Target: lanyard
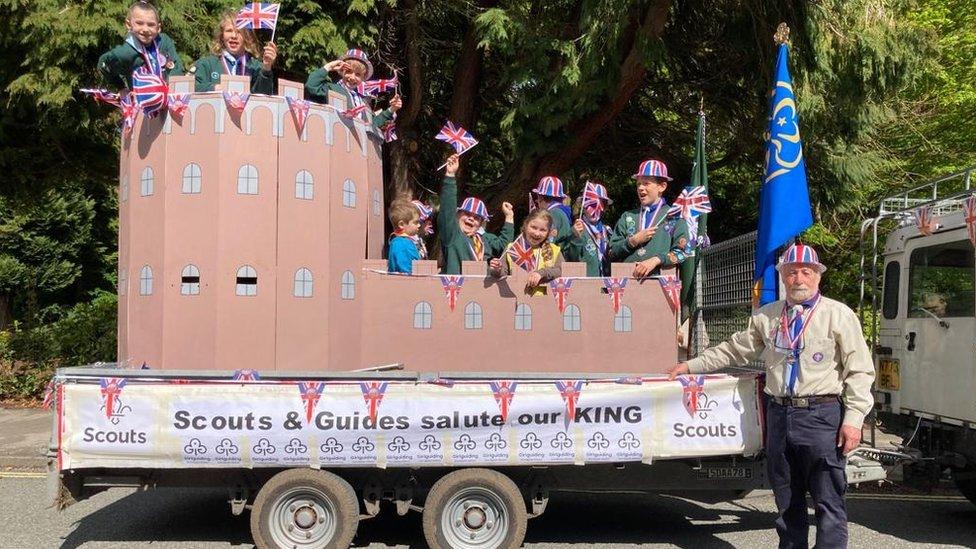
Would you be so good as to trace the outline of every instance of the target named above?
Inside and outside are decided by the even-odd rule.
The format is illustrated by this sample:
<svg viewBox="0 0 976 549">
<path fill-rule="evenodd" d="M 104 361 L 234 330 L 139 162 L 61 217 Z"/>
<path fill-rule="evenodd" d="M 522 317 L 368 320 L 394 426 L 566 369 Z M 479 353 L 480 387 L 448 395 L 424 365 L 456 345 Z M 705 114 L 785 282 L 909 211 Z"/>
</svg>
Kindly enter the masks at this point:
<svg viewBox="0 0 976 549">
<path fill-rule="evenodd" d="M 226 74 L 233 75 L 244 75 L 245 73 L 248 57 L 245 52 L 241 57 L 236 59 L 233 68 L 228 64 L 229 56 L 226 50 L 221 56 L 221 58 Z"/>
<path fill-rule="evenodd" d="M 655 226 L 654 220 L 656 219 L 657 215 L 664 203 L 663 198 L 659 198 L 655 205 L 654 209 L 650 216 L 648 221 L 644 211 L 642 209 L 641 216 L 641 226 L 642 230 L 648 229 Z"/>
<path fill-rule="evenodd" d="M 813 317 L 821 301 L 822 296 L 818 295 L 810 310 L 810 312 L 806 319 L 800 332 L 795 337 L 790 334 L 788 313 L 791 309 L 786 302 L 784 304 L 783 311 L 781 315 L 780 326 L 781 336 L 789 343 L 789 347 L 795 358 L 798 354 L 797 351 L 799 343 L 810 324 Z M 803 312 L 801 312 L 799 318 L 803 319 Z"/>
<path fill-rule="evenodd" d="M 605 226 L 602 225 L 602 223 L 598 226 L 594 224 L 592 225 L 584 218 L 583 223 L 588 235 L 593 241 L 596 246 L 599 258 L 602 263 L 606 250 Z"/>
<path fill-rule="evenodd" d="M 162 68 L 163 64 L 159 58 L 161 57 L 158 46 L 158 38 L 152 42 L 152 52 L 136 38 L 131 33 L 127 39 L 130 45 L 134 47 L 143 59 L 148 69 L 155 75 L 162 77 Z"/>
</svg>

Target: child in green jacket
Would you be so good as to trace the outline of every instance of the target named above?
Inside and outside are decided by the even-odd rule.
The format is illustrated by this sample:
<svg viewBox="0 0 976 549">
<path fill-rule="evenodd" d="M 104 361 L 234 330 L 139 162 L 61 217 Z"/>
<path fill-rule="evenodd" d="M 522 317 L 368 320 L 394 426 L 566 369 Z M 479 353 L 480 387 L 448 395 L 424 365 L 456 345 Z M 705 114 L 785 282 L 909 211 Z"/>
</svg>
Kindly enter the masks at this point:
<svg viewBox="0 0 976 549">
<path fill-rule="evenodd" d="M 455 154 L 448 159 L 440 197 L 440 208 L 437 218 L 437 225 L 444 261 L 443 274 L 461 274 L 461 262 L 468 260 L 487 261 L 501 255 L 514 236 L 514 209 L 510 203 L 505 202 L 501 205 L 505 216 L 505 222 L 498 236 L 487 232 L 481 235 L 480 230 L 489 217 L 484 203 L 477 198 L 469 197 L 458 208 L 458 195 L 455 177 L 459 164 L 459 156 Z"/>
<path fill-rule="evenodd" d="M 575 245 L 570 217 L 568 208 L 562 202 L 567 196 L 563 190 L 563 182 L 556 176 L 544 176 L 538 183 L 536 188 L 531 191 L 531 197 L 533 208 L 547 209 L 553 217 L 553 229 L 555 234 L 549 240 L 560 247 L 567 261 L 578 261 L 578 250 Z"/>
<path fill-rule="evenodd" d="M 274 76 L 272 69 L 277 56 L 277 49 L 275 43 L 269 43 L 261 48 L 253 30 L 236 28 L 236 12 L 228 11 L 221 15 L 219 24 L 214 33 L 210 48 L 211 54 L 198 60 L 190 70 L 195 76 L 195 92 L 211 92 L 219 82 L 221 74 L 240 75 L 249 75 L 251 83 L 250 93 L 270 95 L 274 93 Z"/>
<path fill-rule="evenodd" d="M 343 57 L 326 63 L 323 67 L 312 72 L 305 85 L 306 98 L 312 101 L 324 104 L 328 104 L 328 91 L 334 91 L 346 97 L 346 110 L 364 106 L 369 110 L 369 98 L 359 93 L 358 86 L 373 75 L 373 67 L 364 51 L 357 49 L 350 49 Z M 394 114 L 402 107 L 402 101 L 398 93 L 390 100 L 389 107 L 373 116 L 372 123 L 374 127 L 379 128 L 385 125 L 394 118 Z M 336 72 L 339 76 L 338 81 L 334 81 L 330 73 Z"/>
<path fill-rule="evenodd" d="M 609 255 L 610 229 L 602 222 L 602 215 L 608 205 L 612 204 L 612 200 L 608 197 L 606 189 L 602 184 L 587 181 L 583 192 L 580 216 L 573 225 L 574 238 L 574 247 L 577 251 L 580 260 L 587 264 L 587 277 L 610 276 L 610 259 Z"/>
<path fill-rule="evenodd" d="M 99 58 L 98 67 L 108 83 L 126 89 L 131 89 L 131 79 L 133 71 L 142 67 L 146 67 L 155 74 L 167 80 L 170 75 L 178 76 L 184 74 L 184 68 L 173 41 L 169 36 L 161 32 L 161 26 L 157 9 L 151 3 L 144 1 L 137 1 L 130 5 L 125 22 L 125 26 L 128 32 L 124 43 L 108 51 Z"/>
</svg>

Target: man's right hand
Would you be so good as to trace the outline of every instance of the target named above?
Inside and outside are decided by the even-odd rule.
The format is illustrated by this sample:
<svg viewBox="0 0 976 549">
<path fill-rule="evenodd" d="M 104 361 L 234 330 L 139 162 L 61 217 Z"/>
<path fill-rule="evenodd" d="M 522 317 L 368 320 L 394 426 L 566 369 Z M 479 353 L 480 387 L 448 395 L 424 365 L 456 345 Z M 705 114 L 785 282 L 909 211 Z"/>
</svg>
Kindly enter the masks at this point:
<svg viewBox="0 0 976 549">
<path fill-rule="evenodd" d="M 687 362 L 681 362 L 676 365 L 667 371 L 669 381 L 673 381 L 678 375 L 682 375 L 690 373 L 690 371 Z"/>
</svg>

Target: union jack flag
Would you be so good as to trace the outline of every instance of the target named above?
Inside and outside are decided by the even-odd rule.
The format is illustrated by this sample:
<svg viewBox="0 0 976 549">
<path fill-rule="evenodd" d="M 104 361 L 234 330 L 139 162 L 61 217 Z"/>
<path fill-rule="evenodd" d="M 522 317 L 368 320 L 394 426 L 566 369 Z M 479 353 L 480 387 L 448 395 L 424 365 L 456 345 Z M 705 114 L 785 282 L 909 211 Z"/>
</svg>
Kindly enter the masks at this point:
<svg viewBox="0 0 976 549">
<path fill-rule="evenodd" d="M 181 93 L 177 94 L 169 94 L 168 99 L 168 107 L 171 114 L 176 117 L 181 117 L 188 108 L 190 96 L 188 93 Z"/>
<path fill-rule="evenodd" d="M 703 394 L 705 379 L 704 375 L 690 376 L 680 376 L 678 379 L 682 386 L 683 394 L 683 405 L 692 417 L 698 411 L 700 398 Z"/>
<path fill-rule="evenodd" d="M 132 77 L 132 90 L 135 96 L 137 104 L 143 111 L 147 118 L 152 118 L 158 115 L 167 105 L 167 101 L 168 87 L 162 77 L 142 67 L 134 71 Z"/>
<path fill-rule="evenodd" d="M 668 212 L 669 217 L 679 215 L 684 219 L 689 219 L 697 215 L 711 212 L 712 208 L 710 202 L 706 189 L 702 186 L 684 188 L 676 199 Z"/>
<path fill-rule="evenodd" d="M 398 78 L 395 74 L 394 77 L 390 79 L 382 79 L 368 80 L 360 83 L 357 87 L 357 91 L 360 95 L 374 97 L 379 93 L 383 93 L 391 89 L 396 89 L 399 84 Z"/>
<path fill-rule="evenodd" d="M 507 420 L 511 405 L 518 383 L 514 381 L 494 381 L 489 383 L 494 398 L 499 407 L 500 413 L 502 417 L 503 423 L 507 423 Z"/>
<path fill-rule="evenodd" d="M 276 26 L 280 4 L 276 3 L 249 3 L 238 12 L 235 23 L 237 28 L 242 29 L 269 29 L 274 30 Z"/>
<path fill-rule="evenodd" d="M 557 278 L 549 283 L 549 285 L 555 298 L 560 313 L 564 312 L 565 308 L 573 281 L 571 278 Z"/>
<path fill-rule="evenodd" d="M 340 112 L 340 115 L 346 118 L 353 119 L 359 115 L 367 110 L 367 105 L 360 105 Z"/>
<path fill-rule="evenodd" d="M 128 136 L 134 127 L 139 109 L 133 94 L 131 93 L 121 96 L 120 101 L 120 106 L 122 113 L 123 124 L 122 129 L 123 137 Z"/>
<path fill-rule="evenodd" d="M 394 119 L 390 121 L 381 128 L 384 138 L 384 143 L 389 143 L 398 140 L 398 135 L 396 132 L 395 113 L 394 115 Z"/>
<path fill-rule="evenodd" d="M 42 406 L 43 409 L 49 409 L 53 403 L 56 392 L 56 388 L 53 377 L 48 383 L 45 389 L 43 397 Z"/>
<path fill-rule="evenodd" d="M 250 94 L 245 92 L 228 91 L 224 91 L 223 96 L 228 109 L 240 112 L 244 110 L 249 99 Z"/>
<path fill-rule="evenodd" d="M 914 216 L 917 228 L 922 235 L 930 235 L 939 228 L 939 224 L 934 219 L 931 206 L 918 207 L 914 212 Z"/>
<path fill-rule="evenodd" d="M 624 277 L 617 278 L 611 277 L 604 277 L 603 282 L 604 286 L 608 293 L 615 314 L 619 312 L 620 307 L 622 303 L 622 299 L 628 278 Z"/>
<path fill-rule="evenodd" d="M 555 384 L 566 407 L 566 415 L 564 422 L 567 429 L 570 423 L 575 422 L 575 416 L 576 406 L 581 394 L 581 390 L 584 382 L 581 380 L 566 380 L 564 381 L 556 381 Z"/>
<path fill-rule="evenodd" d="M 964 202 L 964 217 L 967 228 L 968 235 L 971 242 L 976 247 L 976 194 L 967 198 Z"/>
<path fill-rule="evenodd" d="M 104 89 L 80 89 L 79 91 L 92 97 L 92 99 L 98 102 L 120 107 L 120 95 Z"/>
<path fill-rule="evenodd" d="M 681 283 L 680 278 L 676 275 L 660 275 L 659 280 L 660 284 L 666 296 L 673 311 L 677 311 L 680 306 L 680 301 Z"/>
<path fill-rule="evenodd" d="M 291 97 L 286 97 L 287 102 L 295 123 L 297 131 L 300 133 L 302 132 L 306 123 L 311 104 L 311 102 L 307 100 L 303 100 Z"/>
<path fill-rule="evenodd" d="M 111 418 L 114 413 L 115 406 L 120 395 L 128 380 L 120 378 L 100 378 L 100 392 L 105 410 L 106 418 Z"/>
<path fill-rule="evenodd" d="M 604 210 L 604 200 L 606 199 L 605 190 L 602 197 L 596 184 L 587 181 L 584 190 L 582 197 L 582 208 L 590 214 L 595 219 L 599 218 Z"/>
<path fill-rule="evenodd" d="M 260 375 L 256 370 L 250 369 L 237 369 L 233 374 L 232 379 L 235 381 L 256 381 L 260 380 Z"/>
<path fill-rule="evenodd" d="M 512 243 L 509 247 L 506 253 L 511 259 L 514 264 L 527 272 L 533 272 L 537 267 L 536 263 L 535 252 L 525 239 L 521 233 Z"/>
<path fill-rule="evenodd" d="M 455 309 L 464 279 L 461 275 L 443 275 L 438 278 L 440 278 L 444 291 L 449 303 L 449 307 L 452 312 Z"/>
<path fill-rule="evenodd" d="M 418 210 L 421 224 L 421 232 L 426 235 L 431 235 L 434 233 L 433 222 L 433 216 L 432 218 L 433 211 L 432 207 L 418 200 L 411 201 Z"/>
<path fill-rule="evenodd" d="M 375 423 L 379 406 L 388 387 L 388 382 L 360 382 L 360 386 L 364 400 L 367 406 L 369 416 Z"/>
<path fill-rule="evenodd" d="M 435 137 L 438 140 L 446 142 L 452 146 L 458 154 L 462 154 L 467 150 L 478 144 L 478 142 L 471 133 L 467 131 L 462 127 L 453 125 L 455 124 L 448 120 Z"/>
<path fill-rule="evenodd" d="M 307 422 L 311 422 L 313 413 L 322 394 L 325 386 L 325 382 L 318 382 L 307 381 L 303 382 L 299 382 L 298 385 L 303 403 L 305 407 Z"/>
</svg>

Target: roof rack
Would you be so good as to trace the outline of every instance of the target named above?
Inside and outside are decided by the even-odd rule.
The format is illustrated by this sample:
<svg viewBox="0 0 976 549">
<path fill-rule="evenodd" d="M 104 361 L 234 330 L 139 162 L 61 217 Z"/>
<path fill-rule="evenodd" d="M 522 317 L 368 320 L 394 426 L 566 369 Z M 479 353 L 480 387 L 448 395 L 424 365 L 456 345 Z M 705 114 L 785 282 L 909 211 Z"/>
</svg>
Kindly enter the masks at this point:
<svg viewBox="0 0 976 549">
<path fill-rule="evenodd" d="M 921 206 L 933 205 L 936 210 L 933 214 L 942 215 L 960 209 L 960 196 L 970 195 L 972 179 L 972 173 L 976 167 L 971 167 L 965 170 L 944 176 L 907 190 L 900 191 L 881 200 L 878 210 L 878 218 L 885 217 L 913 210 Z M 950 211 L 943 211 L 942 207 L 947 207 Z"/>
</svg>

